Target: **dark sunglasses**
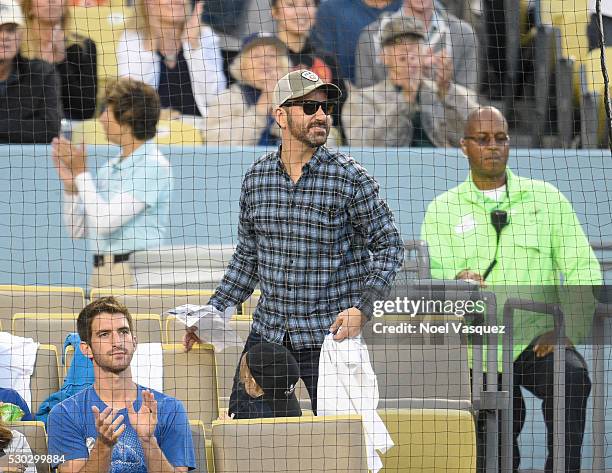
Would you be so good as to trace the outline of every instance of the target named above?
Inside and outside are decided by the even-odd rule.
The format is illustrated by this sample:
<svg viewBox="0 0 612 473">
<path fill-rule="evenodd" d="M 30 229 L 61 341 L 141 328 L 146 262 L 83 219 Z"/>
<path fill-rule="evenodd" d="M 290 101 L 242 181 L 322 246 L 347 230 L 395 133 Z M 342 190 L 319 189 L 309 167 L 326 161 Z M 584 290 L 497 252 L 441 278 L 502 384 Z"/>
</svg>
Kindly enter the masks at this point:
<svg viewBox="0 0 612 473">
<path fill-rule="evenodd" d="M 463 138 L 466 140 L 471 140 L 480 146 L 485 146 L 489 144 L 492 137 L 496 145 L 504 145 L 508 143 L 510 138 L 507 134 L 503 135 L 499 135 L 493 136 L 489 135 L 475 136 L 464 136 Z"/>
<path fill-rule="evenodd" d="M 329 115 L 333 113 L 335 106 L 335 102 L 327 101 L 319 102 L 321 101 L 307 100 L 302 101 L 296 101 L 286 102 L 283 106 L 291 107 L 294 106 L 301 106 L 304 114 L 309 115 L 314 115 L 320 107 L 324 113 L 324 114 Z"/>
</svg>

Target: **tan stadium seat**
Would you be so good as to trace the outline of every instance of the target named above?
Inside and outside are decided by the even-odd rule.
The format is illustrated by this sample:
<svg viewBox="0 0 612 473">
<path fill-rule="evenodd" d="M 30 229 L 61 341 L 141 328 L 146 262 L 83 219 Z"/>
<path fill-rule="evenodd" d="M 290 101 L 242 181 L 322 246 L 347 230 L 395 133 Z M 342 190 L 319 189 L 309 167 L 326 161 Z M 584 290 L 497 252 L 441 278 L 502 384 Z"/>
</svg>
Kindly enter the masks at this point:
<svg viewBox="0 0 612 473">
<path fill-rule="evenodd" d="M 14 314 L 18 313 L 33 312 L 65 312 L 69 313 L 78 312 L 85 306 L 85 295 L 83 289 L 75 287 L 33 286 L 0 285 L 0 318 L 3 322 L 3 327 L 8 331 L 11 326 L 11 320 Z"/>
<path fill-rule="evenodd" d="M 475 424 L 472 416 L 469 412 L 460 410 L 432 409 L 379 409 L 378 411 L 396 445 L 380 456 L 384 466 L 380 473 L 472 473 L 476 471 L 476 439 Z"/>
<path fill-rule="evenodd" d="M 37 342 L 56 346 L 58 353 L 62 353 L 64 341 L 68 333 L 77 332 L 76 320 L 79 314 L 28 313 L 30 314 L 15 314 L 12 323 L 12 333 L 19 336 L 32 338 Z M 134 331 L 139 343 L 162 343 L 161 317 L 156 314 L 133 314 Z"/>
<path fill-rule="evenodd" d="M 32 398 L 31 411 L 33 414 L 37 411 L 40 404 L 52 394 L 60 390 L 60 374 L 58 352 L 55 346 L 41 344 L 38 349 L 33 373 L 30 379 L 31 400 Z"/>
<path fill-rule="evenodd" d="M 443 335 L 421 334 L 406 335 L 376 334 L 372 330 L 364 329 L 364 339 L 368 347 L 373 369 L 377 376 L 382 407 L 388 399 L 391 406 L 418 408 L 443 408 L 472 409 L 467 346 L 460 336 L 452 333 Z M 412 317 L 401 315 L 391 315 L 381 319 L 375 318 L 374 322 L 383 322 L 388 326 L 403 322 L 415 324 L 426 323 L 434 325 L 440 325 L 450 322 L 457 322 L 463 320 L 453 315 L 447 316 L 422 316 Z M 399 405 L 395 402 L 398 399 L 404 400 Z"/>
<path fill-rule="evenodd" d="M 203 422 L 199 420 L 190 420 L 190 424 L 193 444 L 195 452 L 196 464 L 197 465 L 195 470 L 190 470 L 196 473 L 206 473 L 209 471 L 215 471 L 211 467 L 213 462 L 208 457 L 209 450 L 207 443 Z"/>
<path fill-rule="evenodd" d="M 92 289 L 90 296 L 92 300 L 106 296 L 114 296 L 122 303 L 127 306 L 130 311 L 136 313 L 150 313 L 161 314 L 162 318 L 165 318 L 165 313 L 170 309 L 185 304 L 206 305 L 213 292 L 208 290 L 165 289 Z"/>
<path fill-rule="evenodd" d="M 242 472 L 257 473 L 293 473 L 297 471 L 310 472 L 343 473 L 352 473 L 367 472 L 367 463 L 361 416 L 331 416 L 329 417 L 307 417 L 219 421 L 213 422 L 212 435 L 215 469 L 216 473 Z"/>
<path fill-rule="evenodd" d="M 185 353 L 182 345 L 176 344 L 165 344 L 163 348 L 163 393 L 178 398 L 183 404 L 190 419 L 200 419 L 206 427 L 210 428 L 212 421 L 218 418 L 219 410 L 214 351 L 212 345 L 196 345 L 190 352 Z"/>
<path fill-rule="evenodd" d="M 47 457 L 48 453 L 48 445 L 45 424 L 39 421 L 20 421 L 7 423 L 7 427 L 11 429 L 19 432 L 25 436 L 33 455 L 38 455 L 44 457 Z M 42 461 L 36 463 L 36 467 L 37 473 L 49 473 L 50 467 L 49 458 L 46 458 Z"/>
<path fill-rule="evenodd" d="M 600 143 L 607 143 L 607 131 L 606 127 L 608 122 L 606 117 L 604 96 L 605 88 L 601 63 L 601 54 L 599 48 L 590 52 L 586 57 L 584 63 L 586 84 L 587 90 L 598 94 L 598 108 L 599 124 L 598 135 Z M 606 63 L 609 69 L 612 62 L 612 46 L 605 47 L 605 55 Z"/>
</svg>

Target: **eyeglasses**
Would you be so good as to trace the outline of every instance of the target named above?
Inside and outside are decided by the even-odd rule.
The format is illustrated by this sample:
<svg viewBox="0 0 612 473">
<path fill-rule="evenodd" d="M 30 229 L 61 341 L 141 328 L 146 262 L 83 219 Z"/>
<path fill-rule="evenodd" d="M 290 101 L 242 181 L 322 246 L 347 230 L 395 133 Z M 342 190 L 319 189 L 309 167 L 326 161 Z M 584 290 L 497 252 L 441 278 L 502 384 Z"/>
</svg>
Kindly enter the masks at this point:
<svg viewBox="0 0 612 473">
<path fill-rule="evenodd" d="M 471 136 L 464 136 L 463 138 L 466 140 L 472 140 L 480 146 L 487 146 L 491 141 L 491 137 L 496 145 L 506 145 L 509 141 L 510 137 L 506 134 L 502 135 L 498 135 L 492 136 L 493 135 Z"/>
<path fill-rule="evenodd" d="M 333 113 L 335 106 L 335 102 L 327 101 L 322 101 L 324 102 L 309 100 L 305 100 L 303 101 L 298 101 L 286 102 L 283 106 L 291 107 L 292 106 L 301 106 L 303 111 L 305 115 L 314 115 L 320 107 L 325 114 L 329 115 Z"/>
</svg>

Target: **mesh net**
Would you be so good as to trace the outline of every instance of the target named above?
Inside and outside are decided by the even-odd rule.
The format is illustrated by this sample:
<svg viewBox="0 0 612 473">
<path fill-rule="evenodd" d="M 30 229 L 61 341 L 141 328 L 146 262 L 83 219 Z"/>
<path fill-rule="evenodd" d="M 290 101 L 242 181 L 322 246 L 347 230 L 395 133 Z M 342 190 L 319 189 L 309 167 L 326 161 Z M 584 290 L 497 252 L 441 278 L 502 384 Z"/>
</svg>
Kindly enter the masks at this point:
<svg viewBox="0 0 612 473">
<path fill-rule="evenodd" d="M 612 144 L 608 71 L 612 58 L 612 3 L 602 0 L 157 0 L 0 0 L 0 453 L 0 471 L 73 471 L 154 472 L 178 468 L 220 472 L 306 472 L 571 471 L 612 469 L 610 397 L 612 292 L 611 154 Z"/>
</svg>

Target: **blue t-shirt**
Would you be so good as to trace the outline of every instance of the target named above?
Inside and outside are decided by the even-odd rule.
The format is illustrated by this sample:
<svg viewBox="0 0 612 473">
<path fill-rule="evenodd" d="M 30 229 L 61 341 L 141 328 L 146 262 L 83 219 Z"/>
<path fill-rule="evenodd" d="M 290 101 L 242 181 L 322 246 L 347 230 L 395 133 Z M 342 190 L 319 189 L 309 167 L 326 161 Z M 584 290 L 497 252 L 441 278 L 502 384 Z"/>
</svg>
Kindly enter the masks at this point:
<svg viewBox="0 0 612 473">
<path fill-rule="evenodd" d="M 28 406 L 24 399 L 15 390 L 8 388 L 0 388 L 0 402 L 13 404 L 19 407 L 25 413 L 21 420 L 24 421 L 30 421 L 34 420 L 34 419 Z"/>
<path fill-rule="evenodd" d="M 87 459 L 97 437 L 94 415 L 91 409 L 95 404 L 102 412 L 107 406 L 98 396 L 93 385 L 55 406 L 51 411 L 48 421 L 48 446 L 50 455 L 64 456 L 64 461 Z M 193 470 L 196 465 L 189 421 L 182 403 L 176 399 L 156 391 L 152 391 L 158 404 L 158 421 L 155 432 L 158 445 L 170 464 L 175 467 L 188 467 Z M 147 471 L 143 449 L 136 432 L 130 425 L 127 409 L 121 409 L 114 416 L 124 415 L 126 428 L 114 447 L 112 452 L 110 473 L 146 473 Z M 138 396 L 133 408 L 138 412 L 142 402 L 141 392 L 143 388 L 138 385 Z"/>
</svg>

